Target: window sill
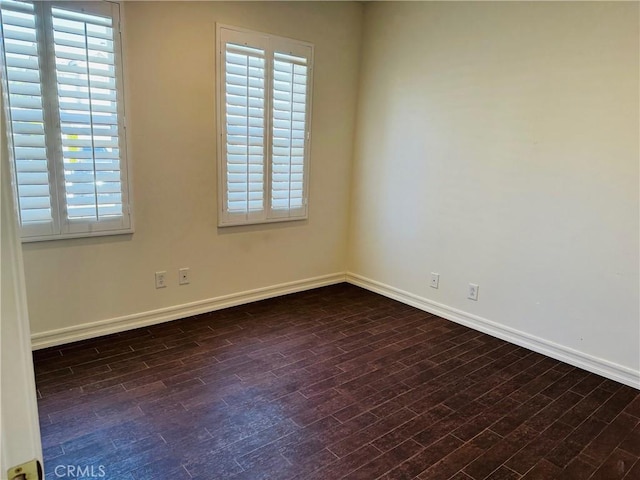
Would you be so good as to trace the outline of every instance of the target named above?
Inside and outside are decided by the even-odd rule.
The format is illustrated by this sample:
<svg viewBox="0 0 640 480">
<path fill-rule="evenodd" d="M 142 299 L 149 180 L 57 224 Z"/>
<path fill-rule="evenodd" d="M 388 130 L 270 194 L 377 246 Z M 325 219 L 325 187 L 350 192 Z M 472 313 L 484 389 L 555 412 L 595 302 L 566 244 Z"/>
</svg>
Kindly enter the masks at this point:
<svg viewBox="0 0 640 480">
<path fill-rule="evenodd" d="M 20 238 L 22 243 L 31 243 L 62 240 L 77 239 L 81 238 L 86 239 L 96 237 L 129 235 L 134 233 L 134 229 L 130 227 L 130 229 L 99 231 L 88 233 L 63 234 L 59 235 L 32 236 Z"/>
</svg>

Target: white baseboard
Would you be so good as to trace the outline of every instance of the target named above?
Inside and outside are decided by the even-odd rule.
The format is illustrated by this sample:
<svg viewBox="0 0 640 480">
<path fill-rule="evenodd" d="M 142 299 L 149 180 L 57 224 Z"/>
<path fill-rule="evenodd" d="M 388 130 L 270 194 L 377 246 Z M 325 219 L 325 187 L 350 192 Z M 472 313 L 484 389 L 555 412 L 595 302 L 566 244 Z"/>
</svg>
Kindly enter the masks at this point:
<svg viewBox="0 0 640 480">
<path fill-rule="evenodd" d="M 640 390 L 640 372 L 581 352 L 571 348 L 546 340 L 492 321 L 430 300 L 357 274 L 347 272 L 346 281 L 355 285 L 415 307 L 454 322 L 488 334 L 591 372 L 630 386 Z"/>
<path fill-rule="evenodd" d="M 98 321 L 75 326 L 36 333 L 31 336 L 32 348 L 35 350 L 152 325 L 261 300 L 343 282 L 347 282 L 466 326 L 493 336 L 635 388 L 640 389 L 640 372 L 581 352 L 454 308 L 430 300 L 357 274 L 347 272 L 331 274 L 227 295 L 190 303 Z"/>
<path fill-rule="evenodd" d="M 329 285 L 345 282 L 345 273 L 336 273 L 327 275 L 260 288 L 170 307 L 149 311 L 58 329 L 37 333 L 31 336 L 32 348 L 35 350 L 47 347 L 59 345 L 161 323 L 261 300 Z"/>
</svg>

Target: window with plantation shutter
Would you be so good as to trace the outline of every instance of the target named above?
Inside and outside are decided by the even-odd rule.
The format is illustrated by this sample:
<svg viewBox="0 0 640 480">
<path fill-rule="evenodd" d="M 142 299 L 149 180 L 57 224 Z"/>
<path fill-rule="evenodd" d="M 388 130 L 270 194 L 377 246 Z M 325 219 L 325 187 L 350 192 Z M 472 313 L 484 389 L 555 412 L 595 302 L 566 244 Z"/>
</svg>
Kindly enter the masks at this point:
<svg viewBox="0 0 640 480">
<path fill-rule="evenodd" d="M 131 227 L 124 135 L 124 109 L 122 95 L 119 5 L 107 2 L 20 2 L 13 0 L 0 0 L 5 101 L 17 202 L 24 240 L 47 240 L 82 236 L 130 233 Z"/>
<path fill-rule="evenodd" d="M 218 26 L 218 91 L 219 113 L 218 121 L 219 135 L 219 226 L 303 219 L 307 216 L 307 191 L 312 57 L 314 48 L 310 44 L 233 27 Z"/>
</svg>

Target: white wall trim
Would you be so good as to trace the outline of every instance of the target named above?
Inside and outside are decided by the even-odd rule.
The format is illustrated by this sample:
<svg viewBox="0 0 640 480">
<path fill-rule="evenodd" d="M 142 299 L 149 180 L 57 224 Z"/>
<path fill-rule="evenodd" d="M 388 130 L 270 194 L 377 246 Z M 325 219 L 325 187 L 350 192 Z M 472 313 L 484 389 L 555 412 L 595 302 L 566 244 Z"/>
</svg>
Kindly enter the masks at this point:
<svg viewBox="0 0 640 480">
<path fill-rule="evenodd" d="M 454 322 L 485 333 L 561 361 L 638 389 L 640 389 L 640 372 L 612 362 L 586 354 L 582 352 L 512 328 L 476 315 L 435 302 L 411 293 L 368 278 L 351 272 L 346 272 L 346 281 L 352 284 L 396 300 Z"/>
<path fill-rule="evenodd" d="M 428 312 L 454 322 L 518 345 L 635 388 L 640 389 L 640 372 L 623 366 L 512 328 L 490 320 L 425 298 L 351 272 L 330 274 L 226 295 L 189 303 L 53 330 L 37 333 L 31 336 L 32 346 L 34 350 L 73 342 L 152 325 L 283 295 L 340 283 L 344 281 Z"/>
<path fill-rule="evenodd" d="M 226 295 L 184 304 L 103 320 L 37 333 L 31 335 L 31 343 L 34 350 L 73 342 L 152 325 L 248 303 L 269 298 L 344 282 L 346 277 L 344 273 L 330 274 Z"/>
</svg>

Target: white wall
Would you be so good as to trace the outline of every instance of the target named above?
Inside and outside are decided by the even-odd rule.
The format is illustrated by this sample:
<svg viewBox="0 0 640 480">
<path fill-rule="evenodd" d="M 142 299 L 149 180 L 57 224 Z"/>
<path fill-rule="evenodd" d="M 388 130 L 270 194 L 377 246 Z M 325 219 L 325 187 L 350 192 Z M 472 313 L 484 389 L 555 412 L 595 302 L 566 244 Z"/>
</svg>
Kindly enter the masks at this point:
<svg viewBox="0 0 640 480">
<path fill-rule="evenodd" d="M 454 318 L 487 329 L 640 387 L 639 264 L 639 40 L 638 3 L 545 2 L 535 3 L 373 3 L 366 6 L 352 201 L 349 268 L 359 283 L 450 314 Z M 466 300 L 468 282 L 480 284 L 478 302 Z M 431 271 L 441 273 L 439 290 L 428 288 Z"/>
<path fill-rule="evenodd" d="M 24 244 L 24 255 L 32 329 L 37 346 L 95 334 L 96 328 L 85 331 L 77 329 L 93 322 L 105 322 L 100 328 L 108 329 L 122 321 L 118 328 L 160 318 L 169 308 L 178 316 L 190 310 L 178 307 L 203 302 L 204 310 L 213 304 L 207 300 L 266 287 L 344 272 L 346 263 L 349 188 L 362 15 L 362 6 L 356 3 L 124 2 L 124 27 L 129 156 L 133 166 L 133 188 L 135 233 L 131 236 L 110 237 Z M 315 43 L 315 71 L 313 105 L 309 221 L 251 227 L 216 229 L 216 189 L 215 22 L 235 25 Z M 155 290 L 154 271 L 168 271 L 169 288 Z M 191 285 L 178 287 L 179 267 L 191 267 Z"/>
</svg>

